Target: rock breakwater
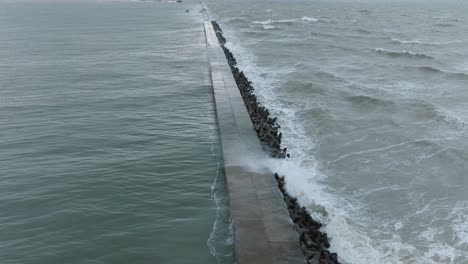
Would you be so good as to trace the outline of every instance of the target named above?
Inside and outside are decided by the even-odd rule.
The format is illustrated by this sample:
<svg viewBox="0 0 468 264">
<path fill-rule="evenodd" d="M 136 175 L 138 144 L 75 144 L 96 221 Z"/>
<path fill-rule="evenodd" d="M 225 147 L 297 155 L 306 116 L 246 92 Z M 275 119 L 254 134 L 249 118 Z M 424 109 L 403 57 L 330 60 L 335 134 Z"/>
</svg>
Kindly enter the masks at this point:
<svg viewBox="0 0 468 264">
<path fill-rule="evenodd" d="M 237 66 L 236 60 L 231 52 L 225 46 L 226 40 L 219 25 L 216 21 L 211 21 L 219 42 L 222 48 L 247 109 L 257 134 L 265 150 L 269 152 L 272 157 L 277 158 L 289 158 L 290 154 L 287 152 L 287 148 L 281 148 L 282 133 L 278 130 L 282 127 L 276 122 L 278 118 L 272 118 L 268 109 L 261 104 L 254 93 L 254 88 L 243 72 Z M 328 237 L 326 233 L 320 231 L 322 224 L 312 218 L 305 207 L 301 206 L 296 198 L 289 195 L 286 189 L 286 184 L 285 177 L 274 174 L 278 187 L 282 194 L 290 216 L 294 224 L 294 228 L 297 232 L 299 236 L 302 251 L 306 259 L 308 264 L 339 264 L 337 253 L 331 253 L 328 249 L 330 245 Z"/>
</svg>

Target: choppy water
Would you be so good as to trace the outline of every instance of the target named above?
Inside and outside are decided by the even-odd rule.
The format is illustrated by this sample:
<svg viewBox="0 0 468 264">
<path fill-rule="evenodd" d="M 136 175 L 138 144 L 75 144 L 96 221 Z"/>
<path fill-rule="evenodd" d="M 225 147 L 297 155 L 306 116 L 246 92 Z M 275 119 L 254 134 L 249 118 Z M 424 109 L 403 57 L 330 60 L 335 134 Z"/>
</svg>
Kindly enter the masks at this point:
<svg viewBox="0 0 468 264">
<path fill-rule="evenodd" d="M 468 106 L 468 5 L 461 1 L 434 1 L 430 3 L 418 1 L 246 1 L 208 1 L 210 12 L 222 26 L 230 48 L 236 57 L 240 67 L 253 82 L 262 101 L 279 117 L 278 122 L 282 125 L 284 144 L 292 155 L 292 159 L 276 168 L 286 174 L 289 190 L 314 211 L 315 216 L 327 224 L 326 230 L 332 238 L 332 249 L 347 263 L 468 263 Z"/>
<path fill-rule="evenodd" d="M 195 4 L 93 2 L 85 3 L 61 3 L 0 3 L 0 263 L 127 263 L 232 263 L 232 244 L 230 240 L 223 175 L 220 169 L 220 157 L 201 15 L 195 12 L 185 13 L 185 9 L 196 9 Z"/>
</svg>

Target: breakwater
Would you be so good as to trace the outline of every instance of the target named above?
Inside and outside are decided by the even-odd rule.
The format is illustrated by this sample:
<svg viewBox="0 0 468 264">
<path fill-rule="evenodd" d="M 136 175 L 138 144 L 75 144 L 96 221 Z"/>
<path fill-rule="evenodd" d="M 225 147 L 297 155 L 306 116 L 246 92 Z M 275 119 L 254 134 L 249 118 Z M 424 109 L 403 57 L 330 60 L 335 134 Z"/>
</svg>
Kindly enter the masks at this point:
<svg viewBox="0 0 468 264">
<path fill-rule="evenodd" d="M 261 264 L 304 263 L 304 259 L 297 234 L 293 228 L 293 223 L 290 218 L 281 193 L 278 188 L 272 171 L 258 162 L 267 158 L 267 154 L 258 137 L 245 104 L 218 40 L 211 21 L 205 17 L 204 27 L 207 44 L 207 55 L 209 60 L 218 127 L 223 157 L 223 165 L 227 186 L 229 198 L 230 215 L 232 220 L 233 234 L 237 263 L 242 264 L 252 263 Z"/>
<path fill-rule="evenodd" d="M 241 70 L 237 66 L 236 60 L 228 48 L 225 47 L 226 40 L 223 35 L 222 30 L 216 21 L 212 21 L 212 25 L 227 61 L 252 122 L 257 135 L 262 144 L 263 149 L 269 152 L 272 158 L 289 158 L 291 154 L 287 153 L 287 148 L 282 148 L 281 144 L 282 134 L 279 130 L 281 126 L 276 122 L 278 118 L 272 118 L 268 109 L 259 103 L 255 94 L 252 84 Z M 312 218 L 305 207 L 301 206 L 296 198 L 289 195 L 286 189 L 286 185 L 285 176 L 280 176 L 275 173 L 274 178 L 285 202 L 292 221 L 299 238 L 301 249 L 308 263 L 335 264 L 339 263 L 337 254 L 329 251 L 330 244 L 326 233 L 320 231 L 322 224 Z"/>
</svg>

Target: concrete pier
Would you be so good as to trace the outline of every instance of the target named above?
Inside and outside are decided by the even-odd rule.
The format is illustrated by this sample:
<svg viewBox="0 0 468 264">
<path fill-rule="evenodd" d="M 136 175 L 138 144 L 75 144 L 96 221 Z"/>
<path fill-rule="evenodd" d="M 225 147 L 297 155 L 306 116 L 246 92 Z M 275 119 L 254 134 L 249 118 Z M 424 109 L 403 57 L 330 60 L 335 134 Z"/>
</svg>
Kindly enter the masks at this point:
<svg viewBox="0 0 468 264">
<path fill-rule="evenodd" d="M 267 155 L 263 150 L 238 88 L 232 74 L 211 22 L 206 18 L 204 25 L 207 44 L 207 52 L 210 64 L 215 103 L 224 162 L 224 167 L 230 202 L 230 212 L 233 222 L 234 240 L 238 264 L 246 264 L 250 263 L 261 264 L 306 263 L 300 248 L 298 235 L 295 231 L 279 189 L 271 171 L 257 164 L 258 162 L 266 159 Z"/>
</svg>

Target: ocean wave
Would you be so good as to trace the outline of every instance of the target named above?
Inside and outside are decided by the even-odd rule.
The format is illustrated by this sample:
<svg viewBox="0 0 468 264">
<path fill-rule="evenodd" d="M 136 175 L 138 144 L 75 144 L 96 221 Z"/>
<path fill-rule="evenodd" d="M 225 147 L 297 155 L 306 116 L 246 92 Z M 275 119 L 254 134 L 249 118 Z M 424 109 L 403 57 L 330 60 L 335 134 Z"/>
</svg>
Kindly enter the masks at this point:
<svg viewBox="0 0 468 264">
<path fill-rule="evenodd" d="M 409 44 L 426 45 L 433 46 L 446 45 L 459 43 L 463 43 L 465 41 L 461 40 L 452 40 L 446 41 L 432 42 L 416 40 L 402 40 L 395 38 L 390 38 L 393 42 L 403 44 Z"/>
<path fill-rule="evenodd" d="M 374 50 L 377 51 L 375 52 L 382 54 L 392 57 L 396 58 L 401 57 L 411 58 L 428 59 L 434 59 L 432 56 L 420 53 L 414 53 L 406 51 L 392 51 L 380 48 Z"/>
<path fill-rule="evenodd" d="M 447 21 L 460 22 L 461 20 L 457 18 L 450 15 L 445 15 L 447 16 L 434 16 L 432 17 L 433 19 Z"/>
<path fill-rule="evenodd" d="M 317 22 L 321 20 L 311 17 L 303 16 L 302 18 L 301 16 L 301 21 L 312 22 Z"/>
<path fill-rule="evenodd" d="M 438 238 L 446 231 L 435 227 L 429 227 L 418 237 L 428 245 L 428 250 L 424 253 L 423 258 L 429 261 L 427 263 L 467 263 L 468 259 L 468 254 L 465 252 L 468 247 L 468 201 L 457 201 L 449 213 L 441 218 L 444 222 L 451 223 L 452 230 L 452 240 L 455 244 L 453 245 L 445 243 Z"/>
<path fill-rule="evenodd" d="M 357 30 L 353 30 L 359 33 L 365 34 L 369 34 L 373 33 L 369 31 L 364 29 L 355 29 Z"/>
<path fill-rule="evenodd" d="M 421 100 L 413 101 L 412 100 L 407 102 L 407 106 L 414 110 L 411 111 L 418 116 L 418 119 L 424 119 L 437 122 L 437 123 L 442 124 L 455 130 L 463 130 L 468 128 L 468 124 L 463 118 L 459 116 L 455 113 L 434 104 L 430 102 Z"/>
<path fill-rule="evenodd" d="M 434 116 L 436 120 L 450 127 L 458 130 L 462 130 L 467 128 L 468 127 L 468 123 L 465 122 L 462 118 L 451 112 L 445 109 L 443 109 L 439 107 L 434 107 L 433 112 L 434 112 Z"/>
<path fill-rule="evenodd" d="M 353 104 L 371 106 L 369 105 L 378 106 L 388 106 L 395 105 L 395 102 L 388 100 L 375 97 L 368 95 L 352 95 L 354 96 L 349 96 L 345 98 L 347 100 L 353 103 Z"/>
<path fill-rule="evenodd" d="M 319 36 L 327 37 L 336 38 L 340 37 L 340 36 L 328 33 L 322 32 L 311 32 L 312 37 L 313 36 L 317 36 L 321 37 Z"/>
<path fill-rule="evenodd" d="M 402 40 L 395 38 L 391 38 L 392 41 L 395 42 L 403 44 L 419 44 L 428 45 L 432 45 L 432 43 L 423 42 L 418 40 Z"/>
<path fill-rule="evenodd" d="M 328 23 L 330 21 L 324 20 L 323 20 L 311 17 L 303 16 L 303 17 L 295 19 L 286 19 L 272 20 L 272 19 L 260 21 L 252 21 L 252 23 L 257 24 L 265 25 L 276 24 L 285 23 L 287 24 L 301 22 L 319 22 L 319 21 Z"/>
<path fill-rule="evenodd" d="M 276 20 L 273 20 L 269 19 L 271 20 L 257 21 L 253 21 L 251 22 L 255 24 L 268 25 L 276 23 L 290 23 L 297 22 L 297 20 L 293 19 Z"/>
<path fill-rule="evenodd" d="M 434 26 L 443 27 L 454 27 L 455 25 L 448 23 L 435 23 Z"/>
<path fill-rule="evenodd" d="M 267 30 L 272 29 L 276 29 L 277 27 L 269 25 L 263 25 L 263 28 Z"/>
<path fill-rule="evenodd" d="M 244 23 L 247 21 L 243 18 L 239 17 L 236 17 L 232 18 L 226 19 L 226 22 L 233 23 L 237 23 L 235 24 L 240 23 L 238 24 L 243 23 Z"/>
<path fill-rule="evenodd" d="M 444 75 L 456 78 L 464 79 L 468 79 L 468 73 L 458 72 L 453 72 L 442 70 L 441 69 L 430 66 L 405 66 L 404 68 L 412 70 L 416 70 L 433 74 L 437 74 Z"/>
<path fill-rule="evenodd" d="M 434 67 L 428 66 L 421 66 L 419 67 L 405 67 L 407 68 L 411 68 L 426 72 L 431 73 L 445 74 L 445 72 L 440 69 Z"/>
<path fill-rule="evenodd" d="M 456 244 L 460 246 L 465 245 L 463 246 L 468 246 L 468 201 L 459 201 L 455 206 L 450 214 L 450 216 L 454 219 L 452 228 L 456 242 Z"/>
</svg>

